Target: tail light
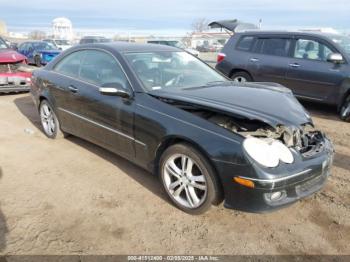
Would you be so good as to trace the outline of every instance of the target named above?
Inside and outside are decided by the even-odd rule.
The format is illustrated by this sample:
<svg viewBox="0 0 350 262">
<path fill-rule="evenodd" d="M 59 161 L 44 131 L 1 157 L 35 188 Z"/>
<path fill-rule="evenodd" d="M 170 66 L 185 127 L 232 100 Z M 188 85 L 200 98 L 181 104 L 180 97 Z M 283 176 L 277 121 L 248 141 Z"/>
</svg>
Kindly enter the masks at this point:
<svg viewBox="0 0 350 262">
<path fill-rule="evenodd" d="M 218 63 L 224 60 L 226 56 L 226 54 L 222 53 L 218 53 L 217 58 L 217 63 Z"/>
</svg>

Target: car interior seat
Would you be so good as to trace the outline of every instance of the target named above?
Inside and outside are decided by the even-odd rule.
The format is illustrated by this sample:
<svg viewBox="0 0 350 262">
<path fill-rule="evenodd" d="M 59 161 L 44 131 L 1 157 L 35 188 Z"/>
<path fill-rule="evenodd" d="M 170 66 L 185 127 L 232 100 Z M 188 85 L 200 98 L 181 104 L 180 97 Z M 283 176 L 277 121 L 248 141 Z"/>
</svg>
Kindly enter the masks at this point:
<svg viewBox="0 0 350 262">
<path fill-rule="evenodd" d="M 304 59 L 310 59 L 315 60 L 319 59 L 318 51 L 317 51 L 315 47 L 315 43 L 313 41 L 309 41 L 306 46 L 305 48 L 305 52 L 303 56 Z"/>
</svg>

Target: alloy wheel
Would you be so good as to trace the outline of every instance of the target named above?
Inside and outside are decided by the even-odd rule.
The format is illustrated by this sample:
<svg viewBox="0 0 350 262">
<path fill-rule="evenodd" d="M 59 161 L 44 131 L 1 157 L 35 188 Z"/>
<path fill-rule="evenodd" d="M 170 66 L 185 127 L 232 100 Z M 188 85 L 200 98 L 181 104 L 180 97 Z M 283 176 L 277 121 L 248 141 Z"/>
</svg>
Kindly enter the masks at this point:
<svg viewBox="0 0 350 262">
<path fill-rule="evenodd" d="M 55 132 L 56 128 L 55 120 L 55 116 L 51 108 L 45 103 L 43 103 L 40 108 L 40 115 L 43 128 L 45 132 L 48 136 L 53 136 Z"/>
<path fill-rule="evenodd" d="M 176 154 L 169 157 L 164 164 L 162 173 L 165 187 L 171 197 L 179 204 L 184 207 L 192 209 L 199 208 L 197 207 L 201 206 L 206 199 L 207 195 L 207 182 L 205 177 L 203 173 L 200 169 L 197 163 L 191 158 L 183 154 Z"/>
<path fill-rule="evenodd" d="M 350 102 L 347 103 L 347 104 L 343 106 L 342 111 L 342 116 L 345 120 L 350 114 Z"/>
</svg>

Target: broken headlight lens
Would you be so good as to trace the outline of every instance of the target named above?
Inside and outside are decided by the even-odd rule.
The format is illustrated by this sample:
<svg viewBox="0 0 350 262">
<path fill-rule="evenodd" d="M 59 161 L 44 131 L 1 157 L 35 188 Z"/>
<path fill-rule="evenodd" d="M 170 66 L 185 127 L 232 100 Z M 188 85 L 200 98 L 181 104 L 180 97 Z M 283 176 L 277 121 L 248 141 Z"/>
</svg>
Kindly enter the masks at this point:
<svg viewBox="0 0 350 262">
<path fill-rule="evenodd" d="M 243 145 L 244 149 L 249 155 L 251 157 L 257 162 L 262 165 L 266 167 L 277 167 L 280 161 L 285 163 L 290 164 L 294 162 L 294 158 L 292 153 L 288 147 L 281 142 L 277 140 L 271 139 L 260 139 L 253 137 L 249 137 L 244 140 Z"/>
</svg>

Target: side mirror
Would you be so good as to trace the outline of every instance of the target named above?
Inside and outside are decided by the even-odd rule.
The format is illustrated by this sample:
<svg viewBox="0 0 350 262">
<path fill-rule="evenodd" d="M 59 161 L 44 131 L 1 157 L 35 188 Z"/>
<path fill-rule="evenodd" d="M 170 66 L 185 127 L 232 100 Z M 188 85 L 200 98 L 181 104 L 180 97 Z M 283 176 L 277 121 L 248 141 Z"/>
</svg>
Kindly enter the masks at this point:
<svg viewBox="0 0 350 262">
<path fill-rule="evenodd" d="M 99 88 L 99 92 L 104 95 L 114 96 L 118 96 L 124 98 L 130 98 L 131 96 L 131 95 L 128 91 L 123 88 L 121 84 L 117 83 L 112 83 L 108 84 L 105 84 L 101 87 Z"/>
<path fill-rule="evenodd" d="M 343 56 L 339 53 L 332 53 L 328 55 L 327 60 L 329 62 L 336 63 L 334 64 L 339 64 L 344 62 Z"/>
</svg>

